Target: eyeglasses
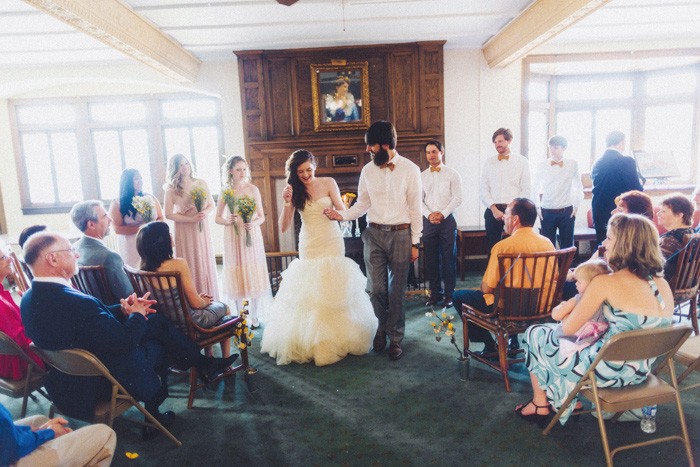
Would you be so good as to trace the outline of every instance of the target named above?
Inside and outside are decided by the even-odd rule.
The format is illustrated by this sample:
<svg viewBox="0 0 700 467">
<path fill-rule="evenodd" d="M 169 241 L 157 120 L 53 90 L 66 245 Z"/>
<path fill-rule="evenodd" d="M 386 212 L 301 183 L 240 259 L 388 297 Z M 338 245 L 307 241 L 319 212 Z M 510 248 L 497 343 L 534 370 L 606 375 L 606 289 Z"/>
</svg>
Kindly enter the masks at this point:
<svg viewBox="0 0 700 467">
<path fill-rule="evenodd" d="M 76 254 L 76 250 L 73 246 L 69 247 L 71 248 L 65 249 L 54 250 L 47 252 L 47 255 L 53 253 L 67 252 L 71 252 L 74 256 Z"/>
</svg>

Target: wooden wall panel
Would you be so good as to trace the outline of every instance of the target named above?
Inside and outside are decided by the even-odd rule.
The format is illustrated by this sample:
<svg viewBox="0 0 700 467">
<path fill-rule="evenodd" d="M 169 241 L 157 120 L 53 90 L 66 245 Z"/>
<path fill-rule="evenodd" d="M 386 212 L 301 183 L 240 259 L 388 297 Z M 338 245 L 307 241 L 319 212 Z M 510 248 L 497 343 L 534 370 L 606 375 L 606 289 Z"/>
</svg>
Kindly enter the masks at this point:
<svg viewBox="0 0 700 467">
<path fill-rule="evenodd" d="M 246 152 L 251 171 L 252 181 L 261 191 L 266 218 L 263 228 L 266 251 L 280 251 L 277 230 L 278 200 L 273 199 L 275 181 L 285 178 L 284 167 L 289 154 L 298 149 L 308 149 L 318 160 L 317 175 L 332 176 L 344 187 L 356 186 L 362 167 L 371 160 L 364 143 L 364 130 L 325 132 L 314 132 L 310 64 L 323 64 L 340 59 L 350 62 L 367 61 L 369 70 L 369 92 L 371 121 L 386 120 L 394 123 L 399 134 L 397 151 L 423 168 L 427 166 L 422 146 L 429 138 L 444 141 L 444 96 L 442 52 L 444 41 L 328 48 L 236 52 L 238 57 Z M 358 155 L 358 165 L 350 167 L 333 167 L 333 155 Z"/>
</svg>

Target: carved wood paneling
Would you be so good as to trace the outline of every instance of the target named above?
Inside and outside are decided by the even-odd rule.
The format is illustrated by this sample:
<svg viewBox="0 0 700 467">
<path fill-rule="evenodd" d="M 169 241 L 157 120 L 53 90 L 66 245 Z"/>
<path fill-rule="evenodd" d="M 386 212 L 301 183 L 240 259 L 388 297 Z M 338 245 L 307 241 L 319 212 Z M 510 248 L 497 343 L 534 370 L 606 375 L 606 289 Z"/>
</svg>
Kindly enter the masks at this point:
<svg viewBox="0 0 700 467">
<path fill-rule="evenodd" d="M 268 89 L 270 105 L 268 107 L 270 127 L 271 131 L 270 137 L 290 137 L 293 133 L 292 128 L 291 97 L 292 93 L 291 84 L 290 62 L 289 59 L 274 59 L 266 61 L 268 69 L 266 84 L 270 87 Z"/>
<path fill-rule="evenodd" d="M 417 55 L 415 52 L 406 52 L 398 54 L 392 54 L 391 85 L 392 92 L 393 122 L 398 131 L 408 131 L 412 132 L 418 130 L 416 108 L 418 104 L 415 85 L 417 80 L 415 75 Z"/>
</svg>

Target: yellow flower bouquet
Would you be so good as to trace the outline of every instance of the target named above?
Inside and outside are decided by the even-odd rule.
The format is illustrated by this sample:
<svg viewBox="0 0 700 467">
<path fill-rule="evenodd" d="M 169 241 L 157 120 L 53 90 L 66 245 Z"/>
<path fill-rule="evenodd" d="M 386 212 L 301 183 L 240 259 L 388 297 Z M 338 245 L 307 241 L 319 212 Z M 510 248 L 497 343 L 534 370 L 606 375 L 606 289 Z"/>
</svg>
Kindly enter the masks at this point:
<svg viewBox="0 0 700 467">
<path fill-rule="evenodd" d="M 198 213 L 202 211 L 206 204 L 207 198 L 207 194 L 205 190 L 197 187 L 192 189 L 190 193 L 190 197 L 192 200 Z M 202 232 L 203 224 L 200 220 L 199 225 L 199 231 Z"/>
<path fill-rule="evenodd" d="M 235 213 L 237 200 L 235 196 L 235 192 L 236 191 L 229 187 L 222 191 L 221 195 L 223 202 L 227 205 L 230 212 L 235 217 Z M 237 223 L 234 222 L 233 226 L 235 231 L 236 236 L 238 237 L 240 236 L 238 227 Z"/>
<path fill-rule="evenodd" d="M 252 217 L 255 212 L 256 208 L 256 201 L 248 195 L 245 195 L 237 199 L 237 205 L 238 211 L 244 223 L 250 223 Z M 246 246 L 248 247 L 252 246 L 252 239 L 250 233 L 250 231 L 246 230 Z"/>
<path fill-rule="evenodd" d="M 248 301 L 244 299 L 243 304 L 243 310 L 240 311 L 240 316 L 244 318 L 237 323 L 233 337 L 235 346 L 240 349 L 244 349 L 251 346 L 254 335 L 248 326 L 246 321 L 249 313 L 247 309 Z"/>
<path fill-rule="evenodd" d="M 460 355 L 460 359 L 463 359 L 463 354 L 456 342 L 455 335 L 454 325 L 452 322 L 454 315 L 449 315 L 444 311 L 439 314 L 431 307 L 430 311 L 425 313 L 428 318 L 438 318 L 430 323 L 436 336 L 436 341 L 440 342 L 442 338 L 441 334 L 450 337 L 450 341 L 458 351 Z"/>
<path fill-rule="evenodd" d="M 155 208 L 152 198 L 149 196 L 134 196 L 132 199 L 132 205 L 140 215 L 144 222 L 147 223 L 151 222 Z"/>
</svg>

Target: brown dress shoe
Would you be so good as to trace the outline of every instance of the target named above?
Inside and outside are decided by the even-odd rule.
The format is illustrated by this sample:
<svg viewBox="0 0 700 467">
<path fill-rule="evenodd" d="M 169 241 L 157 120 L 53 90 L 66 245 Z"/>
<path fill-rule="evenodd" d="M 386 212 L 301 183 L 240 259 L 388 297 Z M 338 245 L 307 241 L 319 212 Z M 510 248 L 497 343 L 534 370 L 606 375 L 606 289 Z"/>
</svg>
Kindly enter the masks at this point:
<svg viewBox="0 0 700 467">
<path fill-rule="evenodd" d="M 393 361 L 400 359 L 403 353 L 401 348 L 401 344 L 398 342 L 393 342 L 390 344 L 389 351 L 389 356 L 390 360 L 395 360 Z"/>
<path fill-rule="evenodd" d="M 381 331 L 378 331 L 375 336 L 375 337 L 373 341 L 373 349 L 375 352 L 379 352 L 383 350 L 385 348 L 386 344 L 386 333 Z"/>
</svg>

